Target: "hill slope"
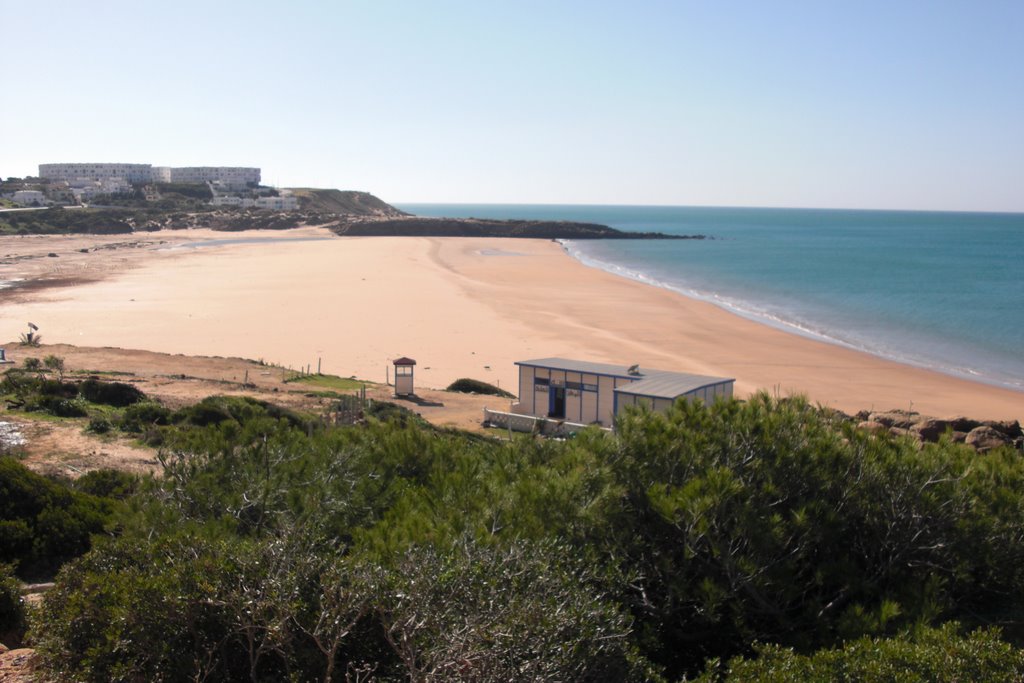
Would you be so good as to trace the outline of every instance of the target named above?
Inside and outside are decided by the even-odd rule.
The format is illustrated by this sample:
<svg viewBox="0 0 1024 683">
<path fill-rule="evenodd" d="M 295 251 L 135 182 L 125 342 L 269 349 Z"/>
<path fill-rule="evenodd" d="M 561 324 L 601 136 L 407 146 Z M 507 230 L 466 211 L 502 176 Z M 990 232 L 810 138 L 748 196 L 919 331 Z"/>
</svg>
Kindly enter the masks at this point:
<svg viewBox="0 0 1024 683">
<path fill-rule="evenodd" d="M 335 189 L 295 188 L 288 188 L 299 200 L 300 210 L 327 213 L 390 216 L 402 216 L 406 214 L 369 193 L 357 191 L 343 191 Z"/>
</svg>

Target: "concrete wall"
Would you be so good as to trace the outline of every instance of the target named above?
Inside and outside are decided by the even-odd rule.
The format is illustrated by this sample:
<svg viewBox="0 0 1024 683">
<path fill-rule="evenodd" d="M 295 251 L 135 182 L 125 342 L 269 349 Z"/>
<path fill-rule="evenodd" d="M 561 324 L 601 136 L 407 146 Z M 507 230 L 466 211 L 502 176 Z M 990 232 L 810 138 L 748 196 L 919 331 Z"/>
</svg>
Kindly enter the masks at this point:
<svg viewBox="0 0 1024 683">
<path fill-rule="evenodd" d="M 518 402 L 514 403 L 511 408 L 512 412 L 525 415 L 533 415 L 533 398 L 532 385 L 533 369 L 528 367 L 519 366 L 519 398 Z M 524 387 L 530 388 L 529 392 L 524 391 Z"/>
</svg>

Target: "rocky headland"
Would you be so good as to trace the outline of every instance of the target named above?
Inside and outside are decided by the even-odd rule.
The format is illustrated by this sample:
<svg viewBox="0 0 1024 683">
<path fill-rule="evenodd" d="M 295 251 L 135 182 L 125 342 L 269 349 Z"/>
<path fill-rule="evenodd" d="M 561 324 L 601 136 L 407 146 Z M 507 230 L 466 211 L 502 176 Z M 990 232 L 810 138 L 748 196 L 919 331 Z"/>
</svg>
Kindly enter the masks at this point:
<svg viewBox="0 0 1024 683">
<path fill-rule="evenodd" d="M 30 235 L 55 234 L 125 234 L 185 229 L 209 229 L 228 232 L 251 230 L 285 230 L 310 226 L 324 227 L 342 236 L 486 237 L 550 239 L 706 239 L 705 235 L 671 235 L 654 232 L 624 232 L 605 225 L 584 222 L 423 217 L 410 215 L 366 192 L 303 188 L 288 189 L 299 201 L 298 210 L 278 211 L 210 206 L 193 198 L 165 194 L 158 203 L 126 198 L 120 206 L 113 197 L 104 205 L 94 205 L 88 208 L 56 208 L 40 211 L 4 214 L 0 221 L 0 234 Z"/>
<path fill-rule="evenodd" d="M 473 218 L 443 218 L 412 216 L 379 216 L 345 216 L 329 228 L 337 234 L 344 236 L 409 236 L 432 237 L 488 237 L 544 239 L 706 239 L 705 235 L 671 235 L 655 232 L 625 232 L 600 224 L 562 221 L 504 220 Z"/>
</svg>

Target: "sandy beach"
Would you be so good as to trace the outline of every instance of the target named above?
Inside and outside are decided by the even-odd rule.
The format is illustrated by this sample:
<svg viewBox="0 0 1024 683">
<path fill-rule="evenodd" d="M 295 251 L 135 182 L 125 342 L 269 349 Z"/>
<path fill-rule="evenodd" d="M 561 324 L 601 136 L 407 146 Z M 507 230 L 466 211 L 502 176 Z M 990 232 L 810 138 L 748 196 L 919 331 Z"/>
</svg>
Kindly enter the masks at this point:
<svg viewBox="0 0 1024 683">
<path fill-rule="evenodd" d="M 0 280 L 34 279 L 49 286 L 0 290 L 0 341 L 14 342 L 30 320 L 39 326 L 45 343 L 132 348 L 190 355 L 239 356 L 295 368 L 320 366 L 327 373 L 384 382 L 390 360 L 405 355 L 417 359 L 416 382 L 437 389 L 460 377 L 478 378 L 517 392 L 516 360 L 560 356 L 733 377 L 740 397 L 762 388 L 783 395 L 803 393 L 816 402 L 848 411 L 902 408 L 939 416 L 963 414 L 989 419 L 1024 419 L 1024 394 L 903 365 L 752 322 L 710 304 L 589 268 L 569 257 L 556 242 L 534 240 L 435 238 L 337 238 L 317 228 L 281 233 L 211 233 L 193 230 L 106 237 L 0 238 Z M 228 245 L 194 247 L 182 245 L 211 239 L 233 241 Z"/>
</svg>

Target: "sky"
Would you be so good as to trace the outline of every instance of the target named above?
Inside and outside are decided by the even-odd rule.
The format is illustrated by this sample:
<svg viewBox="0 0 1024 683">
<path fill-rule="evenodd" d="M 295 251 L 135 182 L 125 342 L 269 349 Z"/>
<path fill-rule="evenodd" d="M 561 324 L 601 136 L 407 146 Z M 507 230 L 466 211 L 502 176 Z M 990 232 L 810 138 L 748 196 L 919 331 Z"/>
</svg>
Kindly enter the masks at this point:
<svg viewBox="0 0 1024 683">
<path fill-rule="evenodd" d="M 260 166 L 265 184 L 366 190 L 390 202 L 684 205 L 1024 211 L 1024 4 L 1021 0 L 804 2 L 773 1 L 422 1 L 164 2 L 0 0 L 0 30 L 4 69 L 0 95 L 0 177 L 34 175 L 40 162 L 129 162 L 168 166 Z"/>
</svg>

